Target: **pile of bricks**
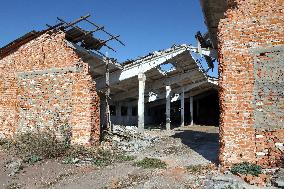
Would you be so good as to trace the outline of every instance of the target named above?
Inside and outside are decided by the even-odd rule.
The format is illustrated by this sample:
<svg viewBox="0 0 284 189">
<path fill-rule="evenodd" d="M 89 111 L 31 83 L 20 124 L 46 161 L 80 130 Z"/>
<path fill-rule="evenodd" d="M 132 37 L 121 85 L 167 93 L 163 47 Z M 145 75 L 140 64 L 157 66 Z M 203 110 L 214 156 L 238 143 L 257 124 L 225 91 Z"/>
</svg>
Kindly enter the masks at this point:
<svg viewBox="0 0 284 189">
<path fill-rule="evenodd" d="M 1 137 L 11 137 L 17 132 L 28 131 L 38 129 L 52 129 L 60 134 L 61 126 L 68 125 L 72 131 L 72 142 L 79 144 L 88 144 L 99 140 L 100 127 L 99 112 L 99 98 L 95 89 L 95 84 L 89 72 L 89 67 L 87 63 L 83 62 L 78 54 L 67 45 L 64 32 L 59 31 L 51 31 L 36 38 L 21 46 L 5 57 L 0 60 L 0 133 Z"/>
<path fill-rule="evenodd" d="M 220 161 L 223 165 L 227 166 L 244 161 L 255 162 L 265 166 L 273 166 L 277 165 L 280 156 L 283 156 L 283 151 L 279 150 L 277 146 L 284 144 L 284 115 L 282 103 L 284 99 L 283 92 L 279 92 L 280 89 L 275 89 L 274 86 L 284 86 L 284 69 L 276 70 L 276 60 L 280 58 L 281 52 L 277 51 L 271 55 L 273 59 L 269 63 L 270 66 L 259 67 L 258 65 L 264 63 L 265 59 L 259 59 L 255 53 L 251 53 L 256 49 L 260 49 L 269 47 L 276 48 L 280 48 L 284 43 L 284 4 L 283 0 L 228 0 L 230 9 L 226 13 L 226 18 L 220 21 L 218 29 L 219 73 L 221 119 L 220 130 Z M 279 77 L 278 81 L 269 80 L 269 78 L 259 83 L 257 75 L 261 73 L 269 73 L 272 78 Z M 262 104 L 272 103 L 273 104 L 263 109 L 256 107 Z M 267 122 L 267 117 L 271 120 L 276 120 L 265 126 Z M 259 93 L 260 89 L 264 89 L 265 95 L 264 96 Z M 268 153 L 259 153 L 266 149 Z M 269 131 L 266 130 L 269 126 Z"/>
</svg>

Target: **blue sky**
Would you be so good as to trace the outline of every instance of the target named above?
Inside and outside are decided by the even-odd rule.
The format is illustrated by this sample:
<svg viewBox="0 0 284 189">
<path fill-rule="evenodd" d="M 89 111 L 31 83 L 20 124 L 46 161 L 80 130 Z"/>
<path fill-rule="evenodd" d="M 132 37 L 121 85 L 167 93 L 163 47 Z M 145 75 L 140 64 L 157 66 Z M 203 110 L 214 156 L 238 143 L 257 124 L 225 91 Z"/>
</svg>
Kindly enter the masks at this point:
<svg viewBox="0 0 284 189">
<path fill-rule="evenodd" d="M 55 25 L 57 16 L 66 20 L 71 21 L 83 15 L 90 13 L 92 16 L 90 19 L 100 25 L 104 25 L 107 30 L 112 33 L 121 35 L 121 39 L 126 45 L 125 47 L 113 42 L 109 44 L 116 49 L 118 53 L 114 53 L 108 50 L 110 56 L 117 58 L 119 62 L 145 55 L 153 51 L 168 48 L 175 44 L 191 44 L 196 46 L 196 41 L 194 36 L 197 31 L 206 32 L 206 28 L 203 17 L 200 5 L 199 0 L 180 0 L 176 1 L 172 0 L 101 0 L 48 0 L 44 1 L 34 0 L 12 0 L 1 2 L 0 13 L 0 46 L 3 46 L 13 40 L 32 30 L 40 30 L 46 28 L 45 24 Z M 213 75 L 218 75 L 215 69 Z"/>
</svg>

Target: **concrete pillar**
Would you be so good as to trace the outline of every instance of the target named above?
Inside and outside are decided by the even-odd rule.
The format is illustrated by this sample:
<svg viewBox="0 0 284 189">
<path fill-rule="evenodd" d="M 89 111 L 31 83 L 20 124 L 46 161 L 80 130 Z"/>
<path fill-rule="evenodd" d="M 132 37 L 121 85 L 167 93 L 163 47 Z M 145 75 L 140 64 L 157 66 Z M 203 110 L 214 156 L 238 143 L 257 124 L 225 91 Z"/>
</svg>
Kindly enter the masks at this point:
<svg viewBox="0 0 284 189">
<path fill-rule="evenodd" d="M 171 127 L 170 121 L 171 123 L 170 118 L 171 114 L 170 110 L 171 96 L 171 88 L 170 86 L 166 86 L 166 129 L 169 130 L 170 130 L 170 125 Z"/>
<path fill-rule="evenodd" d="M 138 130 L 141 134 L 144 130 L 144 99 L 145 85 L 146 77 L 144 73 L 140 73 L 138 74 L 139 86 L 139 90 L 138 107 Z"/>
<path fill-rule="evenodd" d="M 194 124 L 193 115 L 193 110 L 194 112 L 193 107 L 193 96 L 190 96 L 190 109 L 191 121 L 190 125 L 193 125 Z"/>
<path fill-rule="evenodd" d="M 181 98 L 180 103 L 181 101 L 181 106 L 180 104 L 181 110 L 180 108 L 181 112 L 181 127 L 185 126 L 184 125 L 184 89 L 182 89 Z"/>
</svg>

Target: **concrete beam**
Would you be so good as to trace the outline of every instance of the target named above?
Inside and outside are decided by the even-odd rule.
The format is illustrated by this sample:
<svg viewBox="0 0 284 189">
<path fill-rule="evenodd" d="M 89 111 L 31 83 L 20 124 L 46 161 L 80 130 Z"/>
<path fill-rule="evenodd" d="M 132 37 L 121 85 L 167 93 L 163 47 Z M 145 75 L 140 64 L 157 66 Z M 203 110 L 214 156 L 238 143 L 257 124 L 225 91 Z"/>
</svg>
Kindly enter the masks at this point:
<svg viewBox="0 0 284 189">
<path fill-rule="evenodd" d="M 188 46 L 182 46 L 180 47 L 172 50 L 168 52 L 166 51 L 162 53 L 161 51 L 160 55 L 154 56 L 145 60 L 139 60 L 131 65 L 126 67 L 125 66 L 123 70 L 119 70 L 114 72 L 110 74 L 110 86 L 121 81 L 137 76 L 140 73 L 144 73 L 160 65 L 178 55 L 182 53 L 188 49 Z M 99 90 L 105 87 L 104 76 L 100 78 L 96 79 L 97 86 L 96 86 L 98 90 Z"/>
<path fill-rule="evenodd" d="M 162 88 L 166 85 L 171 85 L 177 83 L 179 83 L 187 79 L 189 79 L 193 77 L 198 73 L 198 69 L 192 69 L 194 70 L 190 70 L 182 74 L 181 74 L 166 78 L 163 78 L 159 80 L 153 82 L 148 85 L 147 86 L 145 92 L 146 93 L 148 93 L 152 91 L 157 89 Z M 123 99 L 137 96 L 137 89 L 132 89 L 132 90 L 112 96 L 112 98 L 114 101 L 118 101 Z"/>
</svg>

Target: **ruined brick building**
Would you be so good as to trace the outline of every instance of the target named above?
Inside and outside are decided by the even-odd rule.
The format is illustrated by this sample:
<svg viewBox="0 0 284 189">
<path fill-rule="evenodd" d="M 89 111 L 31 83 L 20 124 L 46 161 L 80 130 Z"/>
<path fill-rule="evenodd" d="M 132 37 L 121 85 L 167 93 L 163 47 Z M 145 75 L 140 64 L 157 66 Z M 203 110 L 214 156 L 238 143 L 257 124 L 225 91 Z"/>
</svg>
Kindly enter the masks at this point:
<svg viewBox="0 0 284 189">
<path fill-rule="evenodd" d="M 165 124 L 167 129 L 171 128 L 173 123 L 180 125 L 202 123 L 208 120 L 218 125 L 218 103 L 216 79 L 208 77 L 193 55 L 198 49 L 188 45 L 175 45 L 168 49 L 161 51 L 156 51 L 138 59 L 129 61 L 119 65 L 112 59 L 104 57 L 99 51 L 103 46 L 113 49 L 106 44 L 107 40 L 101 40 L 94 37 L 91 33 L 104 29 L 98 26 L 92 32 L 73 25 L 83 20 L 90 22 L 86 17 L 82 17 L 78 20 L 70 23 L 62 23 L 39 32 L 31 32 L 1 48 L 0 61 L 1 70 L 0 75 L 1 92 L 0 101 L 0 137 L 12 137 L 16 132 L 44 129 L 51 129 L 59 135 L 64 135 L 65 130 L 71 134 L 71 142 L 84 145 L 99 142 L 101 127 L 106 124 L 106 86 L 109 85 L 110 91 L 110 116 L 112 124 L 131 125 L 138 125 L 142 131 L 145 124 Z M 215 97 L 210 110 L 201 104 L 208 104 L 210 95 Z M 106 84 L 106 63 L 108 63 L 109 75 L 109 84 Z M 198 53 L 210 54 L 209 50 L 205 49 Z M 162 66 L 172 66 L 163 71 Z M 117 39 L 117 35 L 109 39 Z M 209 115 L 212 119 L 204 118 Z"/>
<path fill-rule="evenodd" d="M 67 41 L 68 37 L 68 33 L 58 29 L 51 28 L 40 32 L 31 32 L 20 38 L 1 48 L 0 67 L 0 135 L 2 136 L 11 136 L 17 131 L 23 131 L 44 128 L 48 127 L 60 133 L 60 130 L 67 129 L 65 127 L 72 125 L 72 143 L 87 144 L 93 141 L 98 141 L 99 137 L 100 122 L 99 117 L 99 99 L 95 90 L 95 84 L 89 71 L 88 63 L 84 62 L 78 53 L 68 45 Z"/>
<path fill-rule="evenodd" d="M 245 161 L 256 163 L 266 167 L 278 166 L 283 163 L 284 123 L 284 96 L 283 92 L 284 72 L 283 56 L 284 52 L 284 0 L 201 0 L 202 6 L 212 45 L 210 49 L 198 49 L 186 45 L 176 46 L 164 51 L 159 51 L 136 60 L 120 65 L 110 61 L 110 74 L 111 102 L 112 122 L 120 124 L 136 124 L 143 129 L 145 122 L 151 122 L 151 111 L 144 116 L 144 110 L 151 108 L 166 114 L 160 120 L 164 121 L 169 130 L 174 117 L 180 116 L 179 123 L 184 126 L 187 117 L 191 117 L 187 123 L 193 124 L 194 108 L 199 106 L 197 95 L 210 91 L 215 94 L 217 86 L 199 67 L 191 52 L 203 53 L 215 57 L 213 49 L 218 50 L 219 66 L 220 128 L 220 150 L 219 159 L 221 164 L 226 166 Z M 105 58 L 89 50 L 99 50 L 105 43 L 91 36 L 88 32 L 76 29 L 64 30 L 57 27 L 38 32 L 32 32 L 12 42 L 1 49 L 0 58 L 0 136 L 11 136 L 17 131 L 46 127 L 53 128 L 59 132 L 66 127 L 72 127 L 72 143 L 89 144 L 99 141 L 100 126 L 104 121 L 104 90 L 106 85 L 105 80 Z M 170 63 L 175 67 L 170 73 L 165 73 L 160 69 L 162 65 Z M 178 113 L 171 116 L 171 108 L 180 109 Z M 175 103 L 173 99 L 179 99 L 179 105 L 170 103 Z M 153 103 L 151 99 L 158 100 Z"/>
<path fill-rule="evenodd" d="M 283 157 L 284 129 L 284 96 L 283 92 L 284 86 L 284 64 L 283 60 L 284 56 L 284 0 L 278 0 L 200 0 L 202 5 L 211 40 L 214 47 L 218 49 L 219 55 L 219 78 L 221 119 L 220 124 L 220 162 L 224 165 L 229 165 L 243 161 L 255 162 L 264 166 L 279 166 Z"/>
</svg>

